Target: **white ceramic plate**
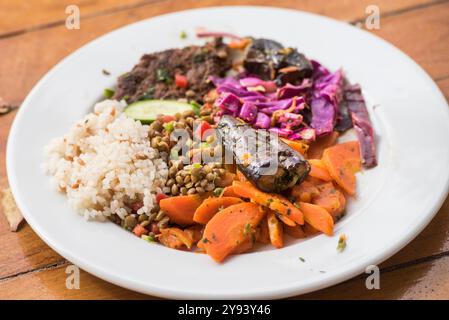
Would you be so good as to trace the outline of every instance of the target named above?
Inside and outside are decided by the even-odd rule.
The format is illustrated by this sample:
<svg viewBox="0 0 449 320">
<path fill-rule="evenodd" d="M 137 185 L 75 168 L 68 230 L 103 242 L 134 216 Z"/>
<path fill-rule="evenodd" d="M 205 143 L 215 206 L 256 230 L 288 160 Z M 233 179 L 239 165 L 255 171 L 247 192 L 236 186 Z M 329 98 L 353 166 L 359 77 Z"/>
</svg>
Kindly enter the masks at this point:
<svg viewBox="0 0 449 320">
<path fill-rule="evenodd" d="M 311 14 L 283 9 L 252 7 L 221 7 L 179 12 L 135 23 L 103 36 L 80 49 L 62 61 L 39 82 L 25 100 L 16 118 L 8 141 L 7 164 L 9 181 L 16 200 L 27 221 L 45 242 L 67 259 L 96 276 L 126 288 L 153 295 L 176 298 L 278 298 L 309 292 L 341 282 L 362 272 L 368 265 L 380 263 L 404 246 L 426 226 L 440 207 L 448 191 L 449 165 L 449 110 L 446 101 L 430 77 L 406 55 L 381 39 L 343 23 Z M 334 238 L 321 235 L 291 244 L 280 250 L 265 250 L 233 257 L 222 264 L 216 264 L 208 256 L 173 250 L 157 245 L 151 245 L 110 223 L 87 222 L 69 208 L 64 196 L 52 190 L 48 177 L 39 169 L 43 159 L 43 148 L 52 138 L 64 134 L 74 122 L 86 114 L 105 88 L 113 86 L 116 77 L 132 68 L 142 54 L 172 47 L 180 47 L 196 41 L 193 35 L 196 27 L 275 39 L 288 46 L 293 46 L 333 70 L 343 67 L 350 80 L 361 84 L 370 107 L 370 113 L 377 134 L 379 167 L 359 174 L 357 198 L 350 203 L 347 216 L 337 224 Z M 336 249 L 338 236 L 344 232 L 349 240 L 346 250 L 340 254 Z M 180 40 L 179 35 L 182 30 L 188 31 L 189 40 Z M 112 76 L 106 77 L 100 71 L 104 68 L 112 72 Z"/>
</svg>

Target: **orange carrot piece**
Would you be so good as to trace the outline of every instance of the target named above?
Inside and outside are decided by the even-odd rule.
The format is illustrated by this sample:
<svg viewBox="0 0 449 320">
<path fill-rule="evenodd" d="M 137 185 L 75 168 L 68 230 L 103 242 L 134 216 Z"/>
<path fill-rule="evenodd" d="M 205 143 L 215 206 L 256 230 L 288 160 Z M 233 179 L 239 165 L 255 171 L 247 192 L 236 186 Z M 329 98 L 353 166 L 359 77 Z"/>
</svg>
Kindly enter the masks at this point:
<svg viewBox="0 0 449 320">
<path fill-rule="evenodd" d="M 133 228 L 133 231 L 132 231 L 136 236 L 140 237 L 145 234 L 148 234 L 149 231 L 145 229 L 142 225 L 138 224 Z"/>
<path fill-rule="evenodd" d="M 201 240 L 203 232 L 203 226 L 196 225 L 183 230 L 185 231 L 184 232 L 192 239 L 193 243 L 196 243 Z"/>
<path fill-rule="evenodd" d="M 166 198 L 161 200 L 159 204 L 161 209 L 170 219 L 170 221 L 176 223 L 180 225 L 189 225 L 194 223 L 193 218 L 194 214 L 196 210 L 202 203 L 204 198 L 198 195 L 188 195 L 184 196 L 178 196 Z"/>
<path fill-rule="evenodd" d="M 329 212 L 325 209 L 319 206 L 312 204 L 304 202 L 300 202 L 299 206 L 304 215 L 305 221 L 313 227 L 329 236 L 333 235 L 333 230 L 334 222 L 332 217 Z"/>
<path fill-rule="evenodd" d="M 237 170 L 236 174 L 237 176 L 237 181 L 244 182 L 249 182 L 248 180 L 240 170 Z"/>
<path fill-rule="evenodd" d="M 333 132 L 328 135 L 321 137 L 317 138 L 317 140 L 310 145 L 307 154 L 307 158 L 310 159 L 321 159 L 322 156 L 325 149 L 334 145 L 336 142 L 338 138 L 338 132 L 333 131 Z"/>
<path fill-rule="evenodd" d="M 233 49 L 242 50 L 250 43 L 250 39 L 248 38 L 242 38 L 244 39 L 235 40 L 231 41 L 228 45 L 228 47 Z"/>
<path fill-rule="evenodd" d="M 292 220 L 288 218 L 289 217 L 283 215 L 277 214 L 277 218 L 282 221 L 285 225 L 294 227 L 295 225 L 296 227 L 296 223 Z"/>
<path fill-rule="evenodd" d="M 157 236 L 159 242 L 168 247 L 176 249 L 179 249 L 185 246 L 190 250 L 193 244 L 193 240 L 189 234 L 182 230 L 178 228 L 172 227 L 174 228 L 165 228 L 160 230 L 161 233 Z"/>
<path fill-rule="evenodd" d="M 326 167 L 322 161 L 317 159 L 310 159 L 308 161 L 311 166 L 311 170 L 309 173 L 310 176 L 327 182 L 332 181 L 332 178 L 329 173 Z"/>
<path fill-rule="evenodd" d="M 264 215 L 264 213 L 260 206 L 254 203 L 245 202 L 233 205 L 217 213 L 207 224 L 204 231 L 201 245 L 206 251 L 215 261 L 220 262 L 224 260 L 229 255 L 242 250 L 242 243 L 254 238 L 254 234 L 256 229 Z"/>
<path fill-rule="evenodd" d="M 259 231 L 256 235 L 256 241 L 263 244 L 267 244 L 270 243 L 269 231 L 268 226 L 267 217 L 265 216 L 262 220 L 259 227 Z"/>
<path fill-rule="evenodd" d="M 223 197 L 240 197 L 239 195 L 234 192 L 234 189 L 232 185 L 231 186 L 225 187 L 222 194 L 220 195 Z"/>
<path fill-rule="evenodd" d="M 305 182 L 304 180 L 301 184 L 293 186 L 291 193 L 292 196 L 297 199 L 297 202 L 311 202 L 313 197 L 314 196 L 319 194 L 319 192 L 315 184 L 307 180 Z"/>
<path fill-rule="evenodd" d="M 303 142 L 299 141 L 295 141 L 283 138 L 280 139 L 283 141 L 293 149 L 303 155 L 305 155 L 306 154 L 309 147 L 309 145 Z"/>
<path fill-rule="evenodd" d="M 277 248 L 282 248 L 283 246 L 283 226 L 281 222 L 276 218 L 276 215 L 272 212 L 268 212 L 267 217 L 268 226 L 269 234 L 272 245 L 276 247 Z"/>
<path fill-rule="evenodd" d="M 323 154 L 322 161 L 326 166 L 330 175 L 341 188 L 350 195 L 354 195 L 356 190 L 356 183 L 355 172 L 360 171 L 361 161 L 359 147 L 359 143 L 355 140 L 350 142 L 342 143 L 326 149 Z"/>
<path fill-rule="evenodd" d="M 284 232 L 291 237 L 296 239 L 305 238 L 306 236 L 306 234 L 303 229 L 302 226 L 296 226 L 292 227 L 292 226 L 285 225 L 284 228 Z"/>
<path fill-rule="evenodd" d="M 223 188 L 231 185 L 235 178 L 235 174 L 228 172 L 226 172 L 224 176 L 219 179 L 217 179 L 215 183 L 217 187 L 221 187 Z"/>
<path fill-rule="evenodd" d="M 202 203 L 196 210 L 193 217 L 193 221 L 201 224 L 205 224 L 220 210 L 230 206 L 236 204 L 243 202 L 240 198 L 232 197 L 210 197 L 202 202 Z"/>
<path fill-rule="evenodd" d="M 280 195 L 276 194 L 266 193 L 261 191 L 249 183 L 245 183 L 237 181 L 233 181 L 234 192 L 237 193 L 240 197 L 248 198 L 259 204 L 268 208 L 275 211 L 280 214 L 283 215 L 292 220 L 296 223 L 302 225 L 304 222 L 304 218 L 302 212 L 286 198 Z"/>
<path fill-rule="evenodd" d="M 333 183 L 329 182 L 317 186 L 319 194 L 313 197 L 312 203 L 317 205 L 327 210 L 331 214 L 335 221 L 342 215 L 345 209 L 346 205 L 346 199 L 343 193 L 335 187 Z"/>
<path fill-rule="evenodd" d="M 316 235 L 316 234 L 320 233 L 320 231 L 316 229 L 306 222 L 302 227 L 306 236 L 307 237 Z"/>
</svg>

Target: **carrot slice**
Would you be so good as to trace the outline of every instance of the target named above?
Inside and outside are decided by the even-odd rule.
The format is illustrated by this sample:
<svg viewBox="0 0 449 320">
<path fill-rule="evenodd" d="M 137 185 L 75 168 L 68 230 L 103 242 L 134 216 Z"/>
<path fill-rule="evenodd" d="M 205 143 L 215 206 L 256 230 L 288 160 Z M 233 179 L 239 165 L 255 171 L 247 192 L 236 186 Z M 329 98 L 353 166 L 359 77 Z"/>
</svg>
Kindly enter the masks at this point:
<svg viewBox="0 0 449 320">
<path fill-rule="evenodd" d="M 290 226 L 296 226 L 296 223 L 292 220 L 288 218 L 289 217 L 283 215 L 277 214 L 277 218 L 282 221 L 285 225 Z"/>
<path fill-rule="evenodd" d="M 159 230 L 161 233 L 157 236 L 158 240 L 165 246 L 176 249 L 179 249 L 185 246 L 189 249 L 193 246 L 193 240 L 189 234 L 178 228 L 167 228 Z"/>
<path fill-rule="evenodd" d="M 219 187 L 226 187 L 232 185 L 233 180 L 234 182 L 235 174 L 228 172 L 226 172 L 224 176 L 219 179 L 216 180 L 215 185 Z"/>
<path fill-rule="evenodd" d="M 302 212 L 286 198 L 282 196 L 277 194 L 267 193 L 261 191 L 249 183 L 245 183 L 237 181 L 233 181 L 234 192 L 237 193 L 240 197 L 248 198 L 259 204 L 277 212 L 279 214 L 283 215 L 292 220 L 296 223 L 302 225 L 304 222 L 304 218 Z"/>
<path fill-rule="evenodd" d="M 223 197 L 239 197 L 239 195 L 237 195 L 234 191 L 234 190 L 233 186 L 228 186 L 223 189 L 223 193 L 220 195 Z"/>
<path fill-rule="evenodd" d="M 196 210 L 202 203 L 204 198 L 198 195 L 188 195 L 184 196 L 178 196 L 166 198 L 161 200 L 159 204 L 161 209 L 170 219 L 170 221 L 176 223 L 180 225 L 189 225 L 194 223 L 193 218 L 194 214 Z"/>
<path fill-rule="evenodd" d="M 220 210 L 243 201 L 239 198 L 233 197 L 210 197 L 202 202 L 202 203 L 196 210 L 193 217 L 193 221 L 201 224 L 205 224 Z"/>
<path fill-rule="evenodd" d="M 252 240 L 256 229 L 264 215 L 264 213 L 260 206 L 254 203 L 246 202 L 233 205 L 217 213 L 207 224 L 204 231 L 201 245 L 206 251 L 215 261 L 220 262 L 224 260 L 229 255 L 238 252 L 242 249 L 242 244 L 249 240 L 248 239 Z"/>
<path fill-rule="evenodd" d="M 361 161 L 359 147 L 359 143 L 356 141 L 352 141 L 336 145 L 325 150 L 323 154 L 322 161 L 326 166 L 330 175 L 340 187 L 350 195 L 354 195 L 356 190 L 356 183 L 355 172 L 360 171 Z"/>
<path fill-rule="evenodd" d="M 297 202 L 311 202 L 313 197 L 314 196 L 319 194 L 319 192 L 315 184 L 307 180 L 305 182 L 304 180 L 301 184 L 293 186 L 291 193 L 292 196 L 297 199 Z"/>
<path fill-rule="evenodd" d="M 283 141 L 293 149 L 303 155 L 305 155 L 306 154 L 309 147 L 309 145 L 303 142 L 299 141 L 295 141 L 283 138 L 280 139 Z"/>
<path fill-rule="evenodd" d="M 285 225 L 284 228 L 284 232 L 291 237 L 296 239 L 305 238 L 306 236 L 306 234 L 301 226 L 293 226 L 295 227 Z"/>
<path fill-rule="evenodd" d="M 346 199 L 343 193 L 335 187 L 333 183 L 329 182 L 317 186 L 318 191 L 319 191 L 318 195 L 314 196 L 312 203 L 317 205 L 327 210 L 331 214 L 335 221 L 342 215 L 345 209 L 346 203 Z"/>
<path fill-rule="evenodd" d="M 310 159 L 308 161 L 311 166 L 311 170 L 309 173 L 310 176 L 327 182 L 332 181 L 332 178 L 329 173 L 326 167 L 322 161 L 317 159 Z"/>
<path fill-rule="evenodd" d="M 237 170 L 236 174 L 237 176 L 237 180 L 241 182 L 249 182 L 248 180 L 240 170 Z"/>
<path fill-rule="evenodd" d="M 319 206 L 310 203 L 300 202 L 299 206 L 304 214 L 305 221 L 313 227 L 329 236 L 333 235 L 333 230 L 334 222 L 332 217 L 327 210 Z"/>
<path fill-rule="evenodd" d="M 260 224 L 258 233 L 256 233 L 256 241 L 263 244 L 267 244 L 270 243 L 269 231 L 268 226 L 267 217 L 265 216 L 262 220 Z"/>
<path fill-rule="evenodd" d="M 268 212 L 267 217 L 267 221 L 268 225 L 269 235 L 272 245 L 276 247 L 277 248 L 282 248 L 283 246 L 283 226 L 281 222 L 277 219 L 275 214 L 272 212 Z"/>
<path fill-rule="evenodd" d="M 338 138 L 338 132 L 333 131 L 333 132 L 325 136 L 320 137 L 314 142 L 310 145 L 307 154 L 308 159 L 321 159 L 322 156 L 325 149 L 334 145 L 336 142 Z"/>
</svg>

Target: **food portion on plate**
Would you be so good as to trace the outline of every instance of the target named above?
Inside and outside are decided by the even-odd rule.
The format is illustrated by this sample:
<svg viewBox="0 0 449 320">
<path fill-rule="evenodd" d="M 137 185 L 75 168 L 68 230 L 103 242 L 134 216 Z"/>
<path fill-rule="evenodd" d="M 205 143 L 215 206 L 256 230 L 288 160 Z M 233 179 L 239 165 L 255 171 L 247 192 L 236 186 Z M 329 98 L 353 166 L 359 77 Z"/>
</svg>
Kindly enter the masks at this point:
<svg viewBox="0 0 449 320">
<path fill-rule="evenodd" d="M 47 148 L 48 156 L 47 170 L 73 207 L 87 219 L 110 220 L 149 242 L 161 244 L 170 248 L 204 252 L 220 263 L 230 255 L 251 251 L 259 243 L 280 248 L 284 246 L 284 237 L 303 238 L 320 233 L 332 236 L 335 223 L 344 215 L 347 201 L 356 194 L 356 172 L 377 165 L 373 131 L 360 86 L 349 83 L 341 69 L 333 72 L 298 51 L 272 40 L 203 32 L 199 36 L 213 36 L 213 40 L 201 46 L 190 46 L 145 55 L 131 71 L 120 76 L 115 89 L 104 90 L 108 99 L 96 104 L 93 111 L 73 126 L 67 134 L 51 143 Z M 357 141 L 340 142 L 338 137 L 354 127 Z"/>
</svg>

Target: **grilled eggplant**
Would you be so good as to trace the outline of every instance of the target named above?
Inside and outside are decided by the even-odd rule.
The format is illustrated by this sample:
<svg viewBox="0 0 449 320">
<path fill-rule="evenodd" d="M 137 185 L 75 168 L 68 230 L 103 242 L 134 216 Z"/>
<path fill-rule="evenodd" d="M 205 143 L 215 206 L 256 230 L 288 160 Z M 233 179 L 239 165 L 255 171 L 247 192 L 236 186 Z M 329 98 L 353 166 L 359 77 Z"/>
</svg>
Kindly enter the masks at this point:
<svg viewBox="0 0 449 320">
<path fill-rule="evenodd" d="M 225 115 L 221 119 L 217 127 L 217 136 L 222 143 L 225 149 L 225 161 L 229 162 L 233 161 L 248 180 L 257 186 L 262 191 L 279 193 L 301 182 L 307 177 L 310 170 L 310 166 L 303 156 L 279 139 L 276 135 L 265 130 L 260 130 L 254 129 L 242 121 L 231 116 Z"/>
<path fill-rule="evenodd" d="M 248 49 L 244 60 L 244 68 L 251 74 L 257 75 L 266 80 L 274 80 L 280 86 L 287 83 L 298 84 L 305 78 L 311 77 L 313 72 L 313 67 L 310 61 L 302 54 L 293 48 L 285 48 L 279 43 L 275 41 L 267 39 L 253 39 L 251 44 Z"/>
</svg>

